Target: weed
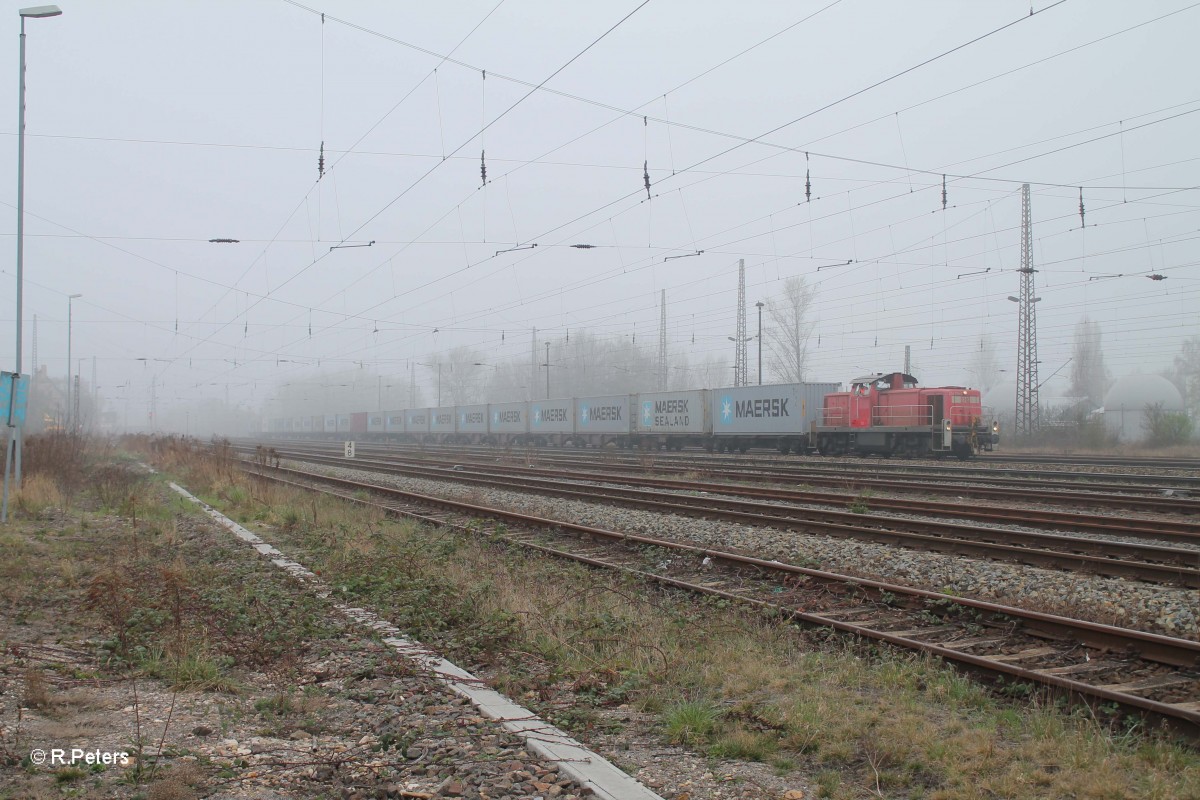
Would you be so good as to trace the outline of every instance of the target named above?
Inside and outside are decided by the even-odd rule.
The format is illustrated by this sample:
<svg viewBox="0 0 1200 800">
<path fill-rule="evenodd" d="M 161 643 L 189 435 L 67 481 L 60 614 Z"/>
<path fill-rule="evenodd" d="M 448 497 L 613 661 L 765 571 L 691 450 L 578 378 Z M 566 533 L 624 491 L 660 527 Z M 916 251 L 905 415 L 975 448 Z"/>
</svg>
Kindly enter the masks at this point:
<svg viewBox="0 0 1200 800">
<path fill-rule="evenodd" d="M 288 533 L 296 532 L 302 520 L 302 516 L 295 508 L 289 508 L 284 511 L 281 522 L 281 528 L 283 532 Z"/>
<path fill-rule="evenodd" d="M 62 508 L 65 504 L 65 499 L 53 477 L 44 473 L 35 473 L 24 478 L 20 489 L 14 496 L 14 507 L 28 517 L 35 518 L 41 517 L 47 510 L 55 508 Z"/>
<path fill-rule="evenodd" d="M 55 774 L 55 782 L 59 784 L 66 784 L 74 782 L 87 777 L 88 772 L 81 768 L 70 766 L 58 770 Z"/>
<path fill-rule="evenodd" d="M 52 703 L 49 684 L 42 672 L 37 669 L 28 669 L 25 673 L 24 690 L 22 698 L 22 702 L 25 707 L 40 709 L 48 708 Z"/>
<path fill-rule="evenodd" d="M 667 737 L 674 743 L 694 746 L 702 744 L 713 734 L 721 717 L 721 710 L 705 700 L 679 702 L 665 711 L 663 721 Z"/>
<path fill-rule="evenodd" d="M 719 736 L 709 748 L 709 752 L 713 757 L 758 761 L 764 761 L 778 749 L 778 740 L 769 733 L 761 733 L 738 728 Z"/>
</svg>

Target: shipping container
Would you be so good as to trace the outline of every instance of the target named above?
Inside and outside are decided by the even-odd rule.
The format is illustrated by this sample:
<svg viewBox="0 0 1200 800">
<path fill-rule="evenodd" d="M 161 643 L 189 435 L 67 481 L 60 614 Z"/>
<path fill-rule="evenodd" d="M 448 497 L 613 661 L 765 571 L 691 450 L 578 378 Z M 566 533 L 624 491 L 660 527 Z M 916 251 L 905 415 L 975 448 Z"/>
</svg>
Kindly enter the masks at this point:
<svg viewBox="0 0 1200 800">
<path fill-rule="evenodd" d="M 714 436 L 803 435 L 809 432 L 812 422 L 819 418 L 824 396 L 839 389 L 839 383 L 804 383 L 722 388 L 712 390 L 710 395 L 712 426 Z"/>
<path fill-rule="evenodd" d="M 385 432 L 391 434 L 402 434 L 405 430 L 405 412 L 402 410 L 393 410 L 384 412 L 385 420 Z"/>
<path fill-rule="evenodd" d="M 457 430 L 460 435 L 486 435 L 488 431 L 488 408 L 486 404 L 462 406 L 456 407 L 457 419 Z"/>
<path fill-rule="evenodd" d="M 429 433 L 429 409 L 425 408 L 419 409 L 410 409 L 405 411 L 405 432 L 411 435 L 420 436 Z"/>
<path fill-rule="evenodd" d="M 350 432 L 354 434 L 365 434 L 367 431 L 367 424 L 368 412 L 356 412 L 351 414 L 350 425 Z"/>
<path fill-rule="evenodd" d="M 381 433 L 385 432 L 385 418 L 383 412 L 378 411 L 374 412 L 368 412 L 367 433 Z"/>
<path fill-rule="evenodd" d="M 443 437 L 453 436 L 455 432 L 455 411 L 454 407 L 440 407 L 430 409 L 430 433 Z"/>
<path fill-rule="evenodd" d="M 633 421 L 631 417 L 631 395 L 611 395 L 576 399 L 575 431 L 580 435 L 603 434 L 612 434 L 629 435 L 632 431 Z"/>
<path fill-rule="evenodd" d="M 640 434 L 705 434 L 711 429 L 707 395 L 707 389 L 686 391 L 646 393 L 637 395 L 638 413 L 635 430 Z"/>
<path fill-rule="evenodd" d="M 328 434 L 332 434 L 337 432 L 337 415 L 324 415 L 324 432 Z"/>
<path fill-rule="evenodd" d="M 528 434 L 528 404 L 524 402 L 509 402 L 511 403 L 489 404 L 489 433 L 494 434 Z"/>
<path fill-rule="evenodd" d="M 342 434 L 351 433 L 351 415 L 347 414 L 338 414 L 336 421 L 336 432 Z"/>
<path fill-rule="evenodd" d="M 572 434 L 574 430 L 574 424 L 573 401 L 569 398 L 564 399 L 536 401 L 530 402 L 529 419 L 529 433 L 536 435 Z"/>
</svg>

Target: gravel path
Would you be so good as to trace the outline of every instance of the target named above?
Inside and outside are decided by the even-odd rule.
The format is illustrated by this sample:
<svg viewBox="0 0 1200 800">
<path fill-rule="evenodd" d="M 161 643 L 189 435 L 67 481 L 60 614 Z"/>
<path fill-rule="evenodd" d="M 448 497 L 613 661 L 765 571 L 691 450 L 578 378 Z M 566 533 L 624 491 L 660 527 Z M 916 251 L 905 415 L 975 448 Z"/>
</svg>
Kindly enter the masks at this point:
<svg viewBox="0 0 1200 800">
<path fill-rule="evenodd" d="M 533 515 L 566 520 L 576 523 L 670 539 L 686 540 L 716 548 L 735 548 L 762 557 L 792 563 L 817 564 L 820 568 L 1065 615 L 1193 639 L 1200 633 L 1200 592 L 1099 576 L 924 552 L 871 543 L 648 512 L 602 504 L 543 497 L 527 493 L 471 487 L 448 482 L 393 476 L 342 468 L 322 468 L 325 473 L 340 477 L 371 481 L 414 492 L 456 499 L 467 499 Z"/>
</svg>

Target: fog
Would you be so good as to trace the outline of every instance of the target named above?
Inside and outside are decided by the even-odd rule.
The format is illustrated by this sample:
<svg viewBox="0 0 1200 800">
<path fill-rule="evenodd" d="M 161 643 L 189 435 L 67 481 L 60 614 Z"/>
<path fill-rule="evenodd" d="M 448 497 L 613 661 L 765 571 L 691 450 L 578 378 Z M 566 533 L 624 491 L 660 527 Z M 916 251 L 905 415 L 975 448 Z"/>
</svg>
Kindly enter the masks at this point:
<svg viewBox="0 0 1200 800">
<path fill-rule="evenodd" d="M 89 429 L 240 433 L 256 430 L 264 414 L 328 413 L 528 397 L 557 396 L 733 384 L 738 262 L 746 263 L 747 336 L 758 335 L 758 303 L 783 302 L 787 280 L 801 278 L 811 291 L 805 371 L 809 380 L 844 382 L 867 372 L 900 370 L 909 347 L 912 371 L 924 384 L 996 384 L 1015 379 L 1022 183 L 1031 184 L 1038 345 L 1043 396 L 1102 391 L 1068 365 L 1085 317 L 1109 381 L 1131 374 L 1171 373 L 1185 342 L 1200 335 L 1200 99 L 1195 90 L 1200 9 L 1181 2 L 894 3 L 845 0 L 791 3 L 643 2 L 575 4 L 486 0 L 442 5 L 342 1 L 326 9 L 287 2 L 65 3 L 62 17 L 27 20 L 23 371 L 38 374 L 36 425 L 61 425 L 67 409 L 68 299 L 71 294 L 71 372 L 79 374 L 79 418 Z M 7 212 L 0 355 L 11 371 L 15 328 L 18 6 L 8 9 L 9 80 L 4 82 Z M 661 292 L 666 291 L 666 371 L 659 364 Z M 764 350 L 765 381 L 780 379 L 784 362 Z M 757 380 L 758 339 L 748 342 L 750 379 Z M 780 334 L 764 313 L 764 349 Z"/>
</svg>

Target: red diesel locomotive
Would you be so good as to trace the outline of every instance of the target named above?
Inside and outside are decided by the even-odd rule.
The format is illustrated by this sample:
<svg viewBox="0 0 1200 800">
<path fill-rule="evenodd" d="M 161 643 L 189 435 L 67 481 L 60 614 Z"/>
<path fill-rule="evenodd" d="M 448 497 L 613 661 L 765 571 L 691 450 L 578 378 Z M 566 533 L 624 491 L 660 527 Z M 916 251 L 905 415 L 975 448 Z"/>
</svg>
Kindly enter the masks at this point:
<svg viewBox="0 0 1200 800">
<path fill-rule="evenodd" d="M 999 438 L 998 423 L 985 421 L 979 390 L 962 387 L 920 388 L 913 376 L 898 372 L 865 376 L 851 381 L 851 391 L 826 394 L 820 418 L 813 427 L 816 448 L 822 455 L 873 454 L 913 456 L 951 454 L 965 460 L 980 451 L 990 451 Z"/>
</svg>

